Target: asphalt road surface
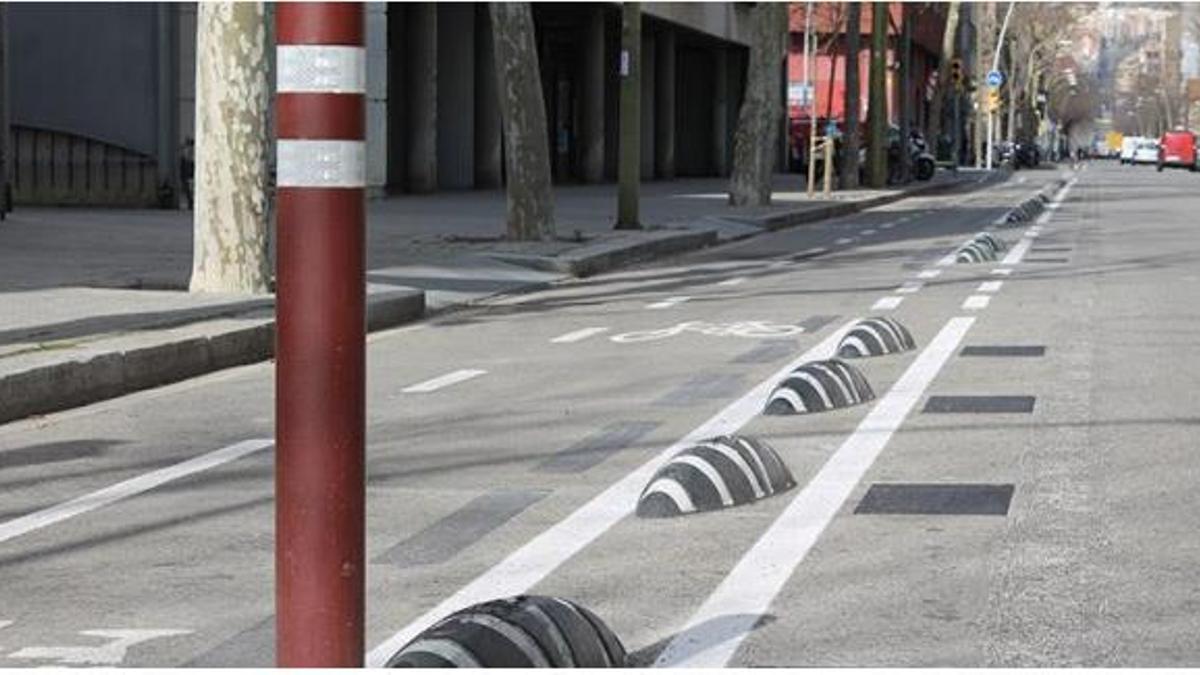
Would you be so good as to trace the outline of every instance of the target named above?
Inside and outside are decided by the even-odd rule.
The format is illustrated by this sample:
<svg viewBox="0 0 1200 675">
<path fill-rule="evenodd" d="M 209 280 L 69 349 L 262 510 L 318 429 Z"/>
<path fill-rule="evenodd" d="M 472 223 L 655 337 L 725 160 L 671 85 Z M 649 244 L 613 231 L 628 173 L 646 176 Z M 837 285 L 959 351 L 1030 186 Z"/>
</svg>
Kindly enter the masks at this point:
<svg viewBox="0 0 1200 675">
<path fill-rule="evenodd" d="M 1059 171 L 1024 171 L 1004 183 L 921 198 L 486 305 L 373 336 L 369 345 L 368 662 L 377 665 L 431 621 L 471 602 L 530 591 L 571 598 L 602 616 L 623 640 L 635 664 L 723 666 L 1190 666 L 1200 661 L 1200 469 L 1198 463 L 1200 292 L 1200 177 L 1096 162 L 1074 175 L 1037 221 L 995 226 L 1004 211 L 1060 176 Z M 0 428 L 0 665 L 265 666 L 273 663 L 272 365 L 264 363 Z M 655 468 L 691 441 L 735 431 L 761 438 L 779 450 L 798 486 L 748 505 L 676 518 L 637 519 L 635 501 Z M 900 320 L 916 338 L 916 350 L 854 361 L 878 395 L 874 401 L 822 413 L 763 416 L 765 396 L 782 375 L 803 362 L 830 356 L 838 338 L 858 318 L 883 315 Z M 945 264 L 958 244 L 989 226 L 1011 248 L 995 263 Z"/>
</svg>

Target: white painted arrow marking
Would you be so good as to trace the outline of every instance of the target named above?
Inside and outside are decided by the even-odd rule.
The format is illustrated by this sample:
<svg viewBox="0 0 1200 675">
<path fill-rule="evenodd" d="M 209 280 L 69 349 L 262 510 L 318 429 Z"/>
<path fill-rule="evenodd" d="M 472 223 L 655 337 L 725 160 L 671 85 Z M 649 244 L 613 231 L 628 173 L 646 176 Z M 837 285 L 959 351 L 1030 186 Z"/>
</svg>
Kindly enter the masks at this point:
<svg viewBox="0 0 1200 675">
<path fill-rule="evenodd" d="M 190 634 L 192 630 L 162 629 L 128 629 L 126 630 L 91 630 L 81 631 L 80 635 L 111 639 L 108 643 L 96 647 L 48 646 L 26 647 L 7 656 L 14 659 L 47 660 L 66 665 L 104 665 L 115 666 L 121 664 L 132 646 L 158 638 Z"/>
</svg>

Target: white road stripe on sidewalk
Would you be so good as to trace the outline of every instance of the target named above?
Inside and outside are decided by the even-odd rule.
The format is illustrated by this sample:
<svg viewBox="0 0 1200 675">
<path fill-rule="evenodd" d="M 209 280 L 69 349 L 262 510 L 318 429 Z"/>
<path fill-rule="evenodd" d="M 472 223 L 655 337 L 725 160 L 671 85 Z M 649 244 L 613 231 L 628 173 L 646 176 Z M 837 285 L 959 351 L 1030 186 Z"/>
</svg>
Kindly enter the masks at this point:
<svg viewBox="0 0 1200 675">
<path fill-rule="evenodd" d="M 1004 281 L 988 281 L 980 284 L 976 291 L 980 293 L 994 293 L 999 291 L 1002 288 Z"/>
<path fill-rule="evenodd" d="M 588 327 L 561 335 L 552 339 L 551 343 L 572 343 L 581 341 L 609 330 L 607 327 Z"/>
<path fill-rule="evenodd" d="M 919 281 L 905 281 L 902 285 L 895 289 L 894 293 L 910 294 L 918 292 L 924 285 L 924 283 Z"/>
<path fill-rule="evenodd" d="M 874 303 L 871 308 L 873 310 L 879 310 L 894 309 L 899 306 L 904 299 L 902 296 L 885 296 Z"/>
<path fill-rule="evenodd" d="M 918 273 L 917 277 L 921 279 L 932 279 L 937 277 L 941 275 L 943 270 L 939 269 L 932 268 L 926 269 Z"/>
<path fill-rule="evenodd" d="M 663 309 L 670 308 L 690 300 L 690 296 L 673 296 L 660 301 L 649 304 L 645 307 L 648 309 Z"/>
<path fill-rule="evenodd" d="M 658 658 L 654 666 L 723 668 L 807 555 L 948 359 L 952 356 L 975 319 L 968 317 L 957 317 L 950 320 L 818 472 L 744 556 L 689 621 L 686 629 L 675 637 Z"/>
<path fill-rule="evenodd" d="M 633 511 L 639 495 L 656 470 L 677 453 L 705 439 L 734 433 L 761 413 L 763 404 L 778 381 L 804 362 L 833 357 L 840 339 L 859 321 L 856 317 L 842 325 L 827 337 L 653 458 L 643 464 L 565 518 L 541 533 L 453 594 L 443 600 L 369 652 L 365 661 L 368 667 L 381 667 L 399 649 L 421 632 L 450 613 L 481 601 L 524 593 Z"/>
<path fill-rule="evenodd" d="M 412 385 L 401 390 L 404 393 L 428 393 L 449 386 L 469 380 L 482 375 L 486 374 L 486 371 L 475 369 L 461 369 L 427 381 Z"/>
<path fill-rule="evenodd" d="M 71 500 L 0 524 L 0 543 L 4 542 L 33 531 L 100 508 L 147 491 L 171 481 L 227 463 L 272 446 L 275 442 L 271 439 L 254 439 L 241 442 L 168 467 L 156 470 L 81 496 Z"/>
<path fill-rule="evenodd" d="M 736 277 L 727 279 L 716 284 L 718 286 L 735 286 L 740 284 L 746 281 L 748 277 Z"/>
<path fill-rule="evenodd" d="M 986 308 L 990 302 L 992 296 L 982 295 L 971 295 L 965 299 L 962 305 L 962 309 L 969 310 L 978 310 Z"/>
</svg>

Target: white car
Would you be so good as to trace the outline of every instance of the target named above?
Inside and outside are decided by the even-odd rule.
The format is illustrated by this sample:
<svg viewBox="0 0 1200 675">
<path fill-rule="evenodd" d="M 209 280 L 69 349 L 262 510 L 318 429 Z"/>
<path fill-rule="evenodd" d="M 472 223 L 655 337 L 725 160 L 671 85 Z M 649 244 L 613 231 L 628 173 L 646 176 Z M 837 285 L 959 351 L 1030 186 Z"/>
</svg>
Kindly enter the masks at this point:
<svg viewBox="0 0 1200 675">
<path fill-rule="evenodd" d="M 1121 148 L 1119 154 L 1119 159 L 1121 164 L 1132 164 L 1134 153 L 1139 143 L 1147 139 L 1137 136 L 1127 136 L 1123 138 Z"/>
<path fill-rule="evenodd" d="M 1131 163 L 1136 164 L 1157 164 L 1159 147 L 1158 142 L 1152 139 L 1142 138 L 1137 144 L 1134 150 Z"/>
</svg>

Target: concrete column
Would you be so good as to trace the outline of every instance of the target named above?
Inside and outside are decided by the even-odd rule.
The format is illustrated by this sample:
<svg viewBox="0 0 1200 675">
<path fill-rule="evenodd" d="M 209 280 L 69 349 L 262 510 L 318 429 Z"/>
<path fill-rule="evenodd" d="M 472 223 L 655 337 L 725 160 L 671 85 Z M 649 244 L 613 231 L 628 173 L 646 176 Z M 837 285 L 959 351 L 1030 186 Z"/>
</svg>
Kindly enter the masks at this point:
<svg viewBox="0 0 1200 675">
<path fill-rule="evenodd" d="M 659 32 L 655 56 L 655 86 L 656 90 L 655 103 L 655 164 L 657 176 L 664 179 L 671 179 L 675 177 L 675 151 L 676 71 L 676 35 L 673 29 L 668 28 Z"/>
<path fill-rule="evenodd" d="M 586 12 L 583 51 L 582 103 L 580 139 L 582 177 L 584 182 L 595 183 L 603 181 L 605 161 L 605 113 L 607 109 L 605 99 L 605 49 L 606 45 L 605 16 L 606 6 L 597 4 Z"/>
<path fill-rule="evenodd" d="M 429 2 L 408 3 L 405 30 L 406 104 L 406 188 L 412 192 L 431 192 L 437 189 L 437 51 L 437 4 Z"/>
<path fill-rule="evenodd" d="M 641 57 L 642 67 L 641 90 L 641 176 L 643 180 L 652 180 L 655 176 L 655 116 L 656 106 L 655 102 L 656 60 L 656 39 L 652 32 L 642 30 Z"/>
<path fill-rule="evenodd" d="M 503 184 L 502 132 L 490 15 L 486 3 L 479 3 L 475 5 L 476 11 L 475 92 L 475 188 L 496 188 Z"/>
<path fill-rule="evenodd" d="M 729 96 L 728 77 L 729 56 L 725 47 L 717 46 L 714 50 L 714 67 L 712 75 L 714 79 L 713 113 L 712 166 L 716 175 L 724 177 L 729 175 L 729 161 L 730 157 L 729 146 Z"/>
</svg>

